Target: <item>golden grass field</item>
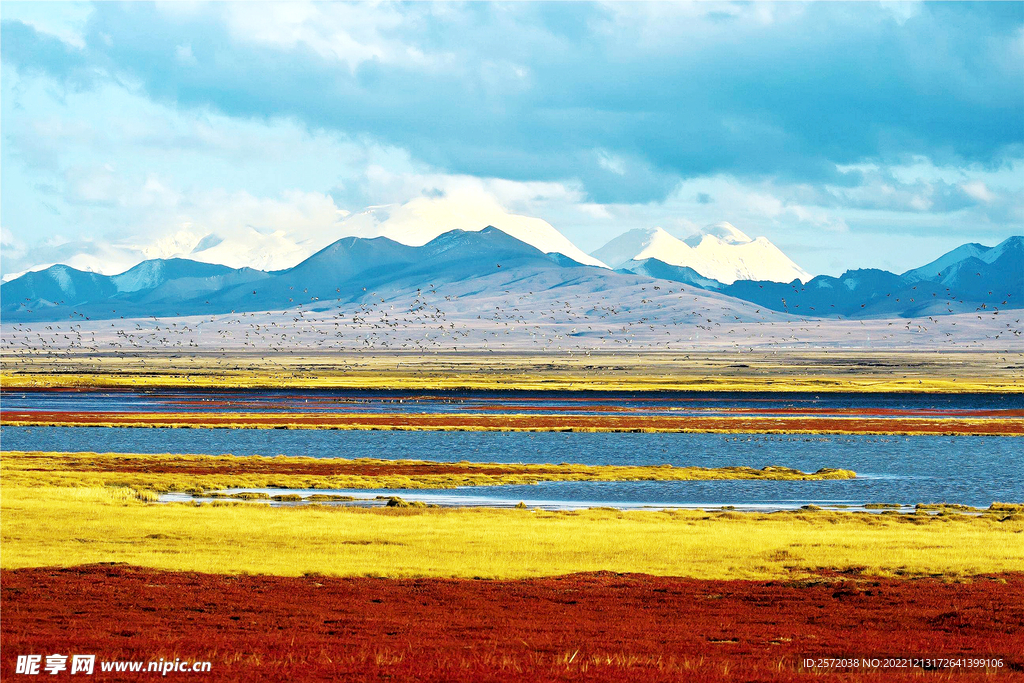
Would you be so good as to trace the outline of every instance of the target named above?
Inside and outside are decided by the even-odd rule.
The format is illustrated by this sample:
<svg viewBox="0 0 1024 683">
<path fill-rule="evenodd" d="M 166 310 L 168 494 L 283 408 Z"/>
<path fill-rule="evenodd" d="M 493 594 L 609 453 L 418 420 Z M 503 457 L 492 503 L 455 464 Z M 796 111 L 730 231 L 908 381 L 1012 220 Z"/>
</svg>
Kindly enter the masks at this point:
<svg viewBox="0 0 1024 683">
<path fill-rule="evenodd" d="M 764 514 L 689 511 L 631 512 L 598 509 L 576 512 L 550 512 L 510 509 L 361 509 L 319 506 L 276 508 L 251 503 L 159 504 L 143 501 L 152 497 L 127 487 L 16 487 L 3 484 L 0 529 L 4 552 L 0 564 L 4 569 L 114 562 L 168 570 L 296 576 L 313 573 L 340 576 L 517 578 L 597 571 L 628 572 L 712 579 L 758 579 L 798 577 L 828 570 L 882 576 L 937 576 L 960 578 L 983 574 L 1024 571 L 1024 513 L 1020 506 L 994 507 L 983 515 L 880 514 L 810 511 Z"/>
<path fill-rule="evenodd" d="M 955 577 L 1024 570 L 1024 508 L 1012 505 L 994 506 L 978 516 L 945 509 L 938 514 L 875 514 L 813 510 L 769 514 L 687 511 L 621 511 L 598 509 L 576 512 L 481 509 L 363 509 L 314 505 L 285 508 L 233 501 L 156 504 L 154 491 L 266 486 L 336 487 L 339 482 L 312 474 L 281 474 L 289 466 L 340 465 L 311 458 L 238 458 L 230 456 L 161 456 L 110 454 L 4 453 L 0 505 L 0 537 L 4 550 L 1 567 L 65 566 L 101 562 L 121 562 L 160 569 L 234 573 L 516 578 L 604 570 L 702 578 L 772 578 L 835 570 L 881 575 L 937 575 Z M 595 477 L 673 477 L 765 476 L 748 472 L 655 467 L 528 466 L 510 476 Z M 419 470 L 400 480 L 388 478 L 387 467 L 410 466 L 410 462 L 342 461 L 350 466 L 384 467 L 379 482 L 362 481 L 363 485 L 441 485 Z M 495 465 L 451 464 L 469 471 Z M 471 474 L 475 484 L 500 474 Z M 850 476 L 842 470 L 820 476 Z"/>
<path fill-rule="evenodd" d="M 129 355 L 75 353 L 61 354 L 5 354 L 0 361 L 0 383 L 6 389 L 38 387 L 85 387 L 286 388 L 595 390 L 643 391 L 652 390 L 730 391 L 977 392 L 1019 392 L 1024 390 L 1024 355 L 1018 352 L 954 352 L 788 351 L 782 354 L 756 353 L 667 353 L 567 355 L 444 353 L 427 355 L 338 353 L 326 356 L 292 354 L 252 355 L 140 353 Z"/>
</svg>

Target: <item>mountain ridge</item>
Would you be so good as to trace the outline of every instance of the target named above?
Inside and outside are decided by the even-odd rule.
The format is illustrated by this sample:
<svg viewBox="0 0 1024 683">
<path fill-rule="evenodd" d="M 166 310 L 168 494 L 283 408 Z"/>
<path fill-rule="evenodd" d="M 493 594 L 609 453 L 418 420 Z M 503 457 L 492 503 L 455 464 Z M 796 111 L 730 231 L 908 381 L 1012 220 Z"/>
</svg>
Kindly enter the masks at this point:
<svg viewBox="0 0 1024 683">
<path fill-rule="evenodd" d="M 198 313 L 285 308 L 331 299 L 349 301 L 363 296 L 368 289 L 401 286 L 423 280 L 424 284 L 477 278 L 504 268 L 563 269 L 586 267 L 560 254 L 547 254 L 491 226 L 478 231 L 449 231 L 420 247 L 407 246 L 385 237 L 369 238 L 343 237 L 291 268 L 268 272 L 245 268 L 239 269 L 184 259 L 148 260 L 118 275 L 108 276 L 86 272 L 60 265 L 27 274 L 0 286 L 0 309 L 6 317 L 25 318 L 47 315 L 115 318 L 133 315 L 184 315 L 181 311 L 190 309 Z M 169 272 L 178 275 L 170 279 L 158 277 Z"/>
<path fill-rule="evenodd" d="M 921 267 L 900 275 L 877 269 L 850 270 L 838 277 L 818 276 L 804 283 L 797 278 L 789 282 L 742 280 L 726 283 L 705 277 L 693 269 L 650 258 L 628 262 L 617 271 L 581 264 L 559 253 L 546 253 L 490 225 L 478 231 L 451 230 L 416 248 L 385 238 L 343 237 L 290 268 L 269 272 L 246 268 L 237 269 L 185 259 L 149 259 L 117 275 L 105 276 L 60 265 L 24 275 L 0 286 L 0 311 L 8 321 L 78 318 L 107 319 L 123 317 L 189 315 L 327 306 L 460 283 L 460 288 L 484 297 L 487 283 L 535 282 L 570 293 L 573 287 L 585 287 L 590 293 L 622 284 L 622 277 L 636 278 L 637 287 L 672 282 L 783 313 L 825 318 L 933 315 L 988 309 L 1024 307 L 1024 237 L 1012 237 L 993 247 L 966 244 Z M 919 279 L 921 270 L 943 265 L 933 280 Z"/>
<path fill-rule="evenodd" d="M 732 283 L 704 282 L 693 270 L 658 262 L 652 266 L 650 258 L 643 266 L 642 273 L 656 273 L 659 278 L 718 292 L 766 307 L 773 311 L 822 316 L 839 315 L 861 317 L 936 315 L 1002 307 L 1024 308 L 1024 237 L 1013 236 L 993 247 L 972 244 L 962 245 L 926 265 L 900 275 L 879 269 L 858 269 L 846 271 L 838 277 L 819 275 L 804 283 L 797 280 L 790 282 L 740 280 Z M 936 263 L 945 266 L 933 279 L 922 278 L 922 273 L 931 271 Z"/>
</svg>

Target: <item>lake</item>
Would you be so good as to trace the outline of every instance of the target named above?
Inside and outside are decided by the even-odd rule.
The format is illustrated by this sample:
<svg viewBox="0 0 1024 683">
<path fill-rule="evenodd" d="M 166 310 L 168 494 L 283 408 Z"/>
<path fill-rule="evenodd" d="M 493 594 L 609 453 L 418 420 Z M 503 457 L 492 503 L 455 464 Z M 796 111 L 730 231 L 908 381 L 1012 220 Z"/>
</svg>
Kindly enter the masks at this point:
<svg viewBox="0 0 1024 683">
<path fill-rule="evenodd" d="M 0 427 L 0 439 L 5 450 L 26 450 L 263 455 L 523 463 L 558 463 L 699 466 L 784 466 L 810 471 L 825 467 L 853 469 L 859 476 L 854 480 L 817 481 L 609 482 L 556 482 L 530 486 L 472 487 L 450 490 L 393 492 L 413 501 L 512 505 L 520 500 L 550 507 L 611 506 L 752 506 L 756 509 L 786 509 L 806 504 L 861 505 L 872 502 L 909 504 L 946 502 L 986 507 L 993 502 L 1024 502 L 1024 481 L 1021 475 L 1024 441 L 1017 437 L 946 436 L 868 436 L 647 433 L 577 433 L 201 429 L 61 427 Z"/>
</svg>

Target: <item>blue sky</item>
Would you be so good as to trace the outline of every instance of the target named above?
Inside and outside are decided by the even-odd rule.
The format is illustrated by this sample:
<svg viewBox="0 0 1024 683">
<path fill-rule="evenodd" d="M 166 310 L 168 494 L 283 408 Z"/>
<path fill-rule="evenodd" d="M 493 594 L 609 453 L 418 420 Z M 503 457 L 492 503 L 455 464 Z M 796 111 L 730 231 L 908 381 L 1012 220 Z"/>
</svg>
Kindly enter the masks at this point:
<svg viewBox="0 0 1024 683">
<path fill-rule="evenodd" d="M 227 233 L 245 224 L 303 240 L 327 240 L 345 212 L 427 196 L 478 194 L 512 212 L 543 217 L 588 253 L 628 228 L 660 226 L 680 236 L 725 219 L 752 236 L 766 235 L 809 272 L 836 274 L 854 266 L 909 270 L 968 240 L 991 245 L 1024 230 L 1024 3 L 553 3 L 467 4 L 5 3 L 0 6 L 2 25 L 2 272 L 9 273 L 83 253 L 114 259 L 111 249 L 172 244 L 183 231 Z"/>
</svg>

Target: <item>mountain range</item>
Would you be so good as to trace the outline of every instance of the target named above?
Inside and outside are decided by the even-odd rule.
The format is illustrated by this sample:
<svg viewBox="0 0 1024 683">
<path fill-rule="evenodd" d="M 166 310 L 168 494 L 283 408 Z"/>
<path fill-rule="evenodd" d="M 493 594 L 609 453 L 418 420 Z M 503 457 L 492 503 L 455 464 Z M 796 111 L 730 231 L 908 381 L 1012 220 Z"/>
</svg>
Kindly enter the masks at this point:
<svg viewBox="0 0 1024 683">
<path fill-rule="evenodd" d="M 14 259 L 19 266 L 31 265 L 27 270 L 4 273 L 3 281 L 10 281 L 27 272 L 42 270 L 56 263 L 111 276 L 145 260 L 178 258 L 225 266 L 271 271 L 291 268 L 329 244 L 334 239 L 346 236 L 365 238 L 384 237 L 409 246 L 422 246 L 444 233 L 455 229 L 471 232 L 491 226 L 545 253 L 559 253 L 583 265 L 618 268 L 630 261 L 654 258 L 673 265 L 692 267 L 706 277 L 727 283 L 739 279 L 764 279 L 788 282 L 795 277 L 805 281 L 811 277 L 762 236 L 752 240 L 727 222 L 709 226 L 681 241 L 660 228 L 628 231 L 593 254 L 586 254 L 548 222 L 536 217 L 510 213 L 495 201 L 471 192 L 454 192 L 439 196 L 421 196 L 404 203 L 368 207 L 358 212 L 335 211 L 334 220 L 328 211 L 318 219 L 323 224 L 308 224 L 290 229 L 267 225 L 238 224 L 207 232 L 191 225 L 156 239 L 140 239 L 117 242 L 61 243 L 37 254 L 42 262 L 30 264 Z"/>
<path fill-rule="evenodd" d="M 505 268 L 508 273 L 583 266 L 558 253 L 547 254 L 495 228 L 489 227 L 476 232 L 450 231 L 417 248 L 384 237 L 370 238 L 346 237 L 326 247 L 290 269 L 266 272 L 248 268 L 240 269 L 176 258 L 147 260 L 119 275 L 107 276 L 60 265 L 24 275 L 0 286 L 0 309 L 6 320 L 59 319 L 70 316 L 97 319 L 146 316 L 174 316 L 224 312 L 284 309 L 300 305 L 325 305 L 318 302 L 351 302 L 364 296 L 480 278 Z M 605 268 L 591 268 L 609 274 Z"/>
<path fill-rule="evenodd" d="M 707 227 L 682 241 L 660 228 L 629 230 L 591 254 L 611 267 L 636 272 L 647 261 L 653 259 L 669 265 L 690 268 L 701 276 L 727 284 L 740 280 L 767 280 L 785 282 L 796 280 L 807 281 L 812 277 L 791 260 L 765 237 L 752 239 L 729 223 L 723 222 Z"/>
<path fill-rule="evenodd" d="M 605 266 L 602 262 L 586 254 L 550 224 L 539 218 L 509 213 L 497 203 L 466 193 L 438 197 L 419 197 L 405 203 L 373 206 L 357 212 L 338 211 L 339 218 L 316 226 L 290 230 L 267 226 L 238 225 L 208 233 L 190 226 L 146 243 L 90 243 L 85 251 L 76 251 L 76 243 L 66 243 L 45 255 L 50 259 L 19 272 L 5 273 L 2 281 L 12 280 L 27 272 L 43 270 L 56 263 L 87 271 L 112 275 L 144 260 L 179 258 L 237 268 L 250 268 L 267 271 L 283 270 L 294 266 L 339 238 L 347 236 L 364 238 L 385 237 L 408 246 L 422 246 L 449 230 L 477 231 L 492 226 L 545 253 L 558 252 L 584 265 Z"/>
<path fill-rule="evenodd" d="M 698 292 L 739 299 L 773 311 L 808 317 L 880 317 L 934 315 L 980 309 L 1021 308 L 1024 297 L 1024 238 L 1013 237 L 992 248 L 969 243 L 926 265 L 899 275 L 878 270 L 849 271 L 838 278 L 820 275 L 805 282 L 797 275 L 790 282 L 733 278 L 728 282 L 709 277 L 688 266 L 666 262 L 643 253 L 668 242 L 657 233 L 640 251 L 624 257 L 644 239 L 620 242 L 617 257 L 627 258 L 617 270 L 581 263 L 555 250 L 547 252 L 490 225 L 478 231 L 451 230 L 417 247 L 384 237 L 344 237 L 293 267 L 274 271 L 230 267 L 177 258 L 148 260 L 118 275 L 108 276 L 59 265 L 24 275 L 0 286 L 0 311 L 5 321 L 136 318 L 279 310 L 302 307 L 317 310 L 352 302 L 379 300 L 428 288 L 442 291 L 458 282 L 460 297 L 487 297 L 498 273 L 504 289 L 522 288 L 524 297 L 542 287 L 569 297 L 574 292 L 652 285 L 650 292 L 659 290 L 658 281 L 680 283 Z M 704 235 L 692 251 L 707 243 L 714 248 L 699 253 L 713 253 L 718 244 L 743 247 L 758 243 L 725 225 L 716 234 Z M 776 259 L 775 266 L 796 268 Z"/>
<path fill-rule="evenodd" d="M 992 248 L 977 244 L 963 245 L 930 263 L 899 275 L 882 270 L 868 269 L 849 270 L 839 277 L 817 276 L 804 283 L 797 279 L 787 283 L 764 280 L 737 280 L 727 283 L 704 277 L 691 268 L 671 265 L 654 258 L 626 264 L 625 271 L 689 285 L 761 305 L 771 310 L 815 317 L 832 317 L 839 315 L 850 317 L 924 316 L 992 309 L 1024 307 L 1024 237 L 1013 236 Z"/>
<path fill-rule="evenodd" d="M 811 277 L 764 237 L 751 238 L 727 222 L 709 226 L 682 240 L 659 228 L 629 230 L 590 255 L 584 252 L 549 223 L 539 218 L 511 213 L 494 200 L 473 191 L 456 191 L 437 196 L 420 196 L 404 203 L 372 206 L 357 212 L 324 211 L 315 229 L 312 224 L 288 229 L 270 225 L 237 224 L 206 232 L 190 225 L 156 239 L 94 242 L 84 245 L 69 241 L 39 253 L 41 261 L 25 271 L 4 274 L 3 281 L 12 280 L 25 273 L 58 264 L 111 276 L 145 260 L 178 258 L 241 269 L 248 268 L 270 272 L 291 268 L 330 244 L 331 237 L 386 238 L 411 247 L 423 246 L 451 229 L 472 232 L 491 226 L 545 253 L 559 253 L 580 264 L 615 269 L 638 269 L 640 262 L 653 258 L 675 266 L 690 267 L 705 277 L 727 284 L 739 280 L 807 281 Z"/>
</svg>

